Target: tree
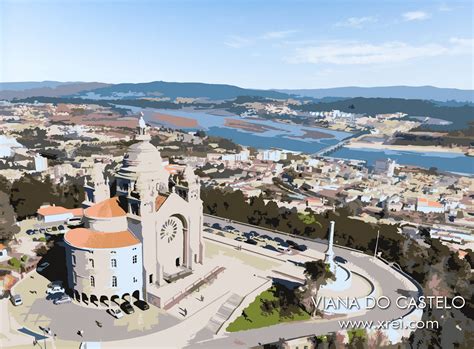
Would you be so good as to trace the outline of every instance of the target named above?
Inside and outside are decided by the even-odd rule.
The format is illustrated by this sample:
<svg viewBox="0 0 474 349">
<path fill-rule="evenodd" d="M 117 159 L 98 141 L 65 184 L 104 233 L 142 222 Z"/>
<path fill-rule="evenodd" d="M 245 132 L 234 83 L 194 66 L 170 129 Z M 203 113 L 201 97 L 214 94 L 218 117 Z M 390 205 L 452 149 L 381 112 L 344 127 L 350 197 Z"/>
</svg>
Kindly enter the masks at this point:
<svg viewBox="0 0 474 349">
<path fill-rule="evenodd" d="M 332 279 L 334 276 L 327 265 L 321 259 L 316 261 L 305 262 L 305 269 L 304 273 L 306 280 L 305 285 L 300 288 L 296 293 L 297 297 L 300 299 L 300 303 L 306 311 L 314 316 L 316 313 L 317 309 L 315 308 L 313 300 L 316 300 L 317 294 L 321 286 L 326 284 L 328 279 Z"/>
<path fill-rule="evenodd" d="M 19 228 L 16 224 L 15 214 L 13 209 L 10 203 L 8 195 L 3 192 L 0 192 L 0 241 L 7 241 L 11 240 L 14 235 L 19 232 Z"/>
</svg>

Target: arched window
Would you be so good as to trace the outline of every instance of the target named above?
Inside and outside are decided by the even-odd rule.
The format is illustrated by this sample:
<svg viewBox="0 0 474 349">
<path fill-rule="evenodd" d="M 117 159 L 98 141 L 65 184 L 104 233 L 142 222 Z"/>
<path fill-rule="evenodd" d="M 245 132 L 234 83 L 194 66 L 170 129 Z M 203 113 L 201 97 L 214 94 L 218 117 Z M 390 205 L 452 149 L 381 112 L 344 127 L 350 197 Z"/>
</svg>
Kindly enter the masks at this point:
<svg viewBox="0 0 474 349">
<path fill-rule="evenodd" d="M 94 268 L 94 260 L 93 259 L 89 259 L 89 262 L 92 268 Z"/>
<path fill-rule="evenodd" d="M 94 276 L 90 276 L 90 285 L 93 287 L 95 287 L 95 280 Z"/>
<path fill-rule="evenodd" d="M 72 263 L 75 267 L 76 263 L 76 257 L 73 253 L 72 255 Z"/>
<path fill-rule="evenodd" d="M 116 268 L 117 266 L 117 260 L 115 259 L 111 259 L 111 267 Z"/>
<path fill-rule="evenodd" d="M 112 287 L 117 287 L 117 278 L 116 276 L 112 276 Z"/>
<path fill-rule="evenodd" d="M 133 255 L 132 259 L 132 263 L 135 264 L 137 263 L 137 255 Z"/>
</svg>

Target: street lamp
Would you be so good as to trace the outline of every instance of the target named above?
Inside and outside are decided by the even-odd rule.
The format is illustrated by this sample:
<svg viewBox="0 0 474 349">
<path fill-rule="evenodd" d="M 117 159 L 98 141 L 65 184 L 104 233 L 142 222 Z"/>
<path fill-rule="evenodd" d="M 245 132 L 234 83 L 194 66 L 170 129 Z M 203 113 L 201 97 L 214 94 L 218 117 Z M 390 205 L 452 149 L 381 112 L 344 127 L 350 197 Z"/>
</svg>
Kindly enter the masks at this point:
<svg viewBox="0 0 474 349">
<path fill-rule="evenodd" d="M 377 254 L 378 244 L 379 240 L 380 230 L 378 230 L 377 235 L 376 244 L 374 254 L 374 258 L 377 258 Z"/>
</svg>

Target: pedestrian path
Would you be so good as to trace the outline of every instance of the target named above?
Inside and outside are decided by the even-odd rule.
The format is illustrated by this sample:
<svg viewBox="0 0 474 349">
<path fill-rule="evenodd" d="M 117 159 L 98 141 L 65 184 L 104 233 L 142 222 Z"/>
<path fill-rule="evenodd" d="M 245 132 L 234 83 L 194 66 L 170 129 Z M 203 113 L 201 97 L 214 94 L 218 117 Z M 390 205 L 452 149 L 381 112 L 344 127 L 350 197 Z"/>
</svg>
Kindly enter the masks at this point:
<svg viewBox="0 0 474 349">
<path fill-rule="evenodd" d="M 210 330 L 215 334 L 225 322 L 231 315 L 233 311 L 237 308 L 244 298 L 234 293 L 232 293 L 224 304 L 223 303 L 217 312 L 209 321 L 206 328 Z"/>
</svg>

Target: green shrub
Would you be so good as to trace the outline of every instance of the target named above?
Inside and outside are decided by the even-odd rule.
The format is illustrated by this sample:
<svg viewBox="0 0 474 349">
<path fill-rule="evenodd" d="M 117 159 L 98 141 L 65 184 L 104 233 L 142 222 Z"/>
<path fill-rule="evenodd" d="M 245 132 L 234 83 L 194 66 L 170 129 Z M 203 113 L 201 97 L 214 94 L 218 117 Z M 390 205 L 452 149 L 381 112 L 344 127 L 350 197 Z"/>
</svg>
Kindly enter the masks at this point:
<svg viewBox="0 0 474 349">
<path fill-rule="evenodd" d="M 18 259 L 14 257 L 10 259 L 9 258 L 8 263 L 9 265 L 17 269 L 19 269 L 21 265 L 20 259 L 19 261 Z"/>
</svg>

